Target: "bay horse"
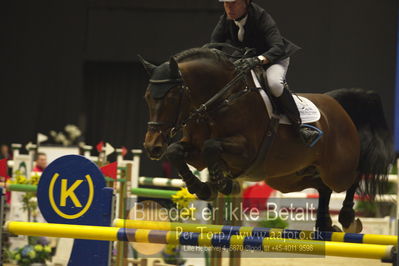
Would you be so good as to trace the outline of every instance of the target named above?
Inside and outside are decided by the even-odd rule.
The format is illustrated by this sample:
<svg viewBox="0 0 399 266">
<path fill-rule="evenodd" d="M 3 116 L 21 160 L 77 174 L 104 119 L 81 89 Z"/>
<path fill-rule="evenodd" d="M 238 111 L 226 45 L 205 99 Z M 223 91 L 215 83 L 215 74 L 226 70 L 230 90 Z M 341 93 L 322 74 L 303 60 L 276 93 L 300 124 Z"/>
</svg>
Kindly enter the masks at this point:
<svg viewBox="0 0 399 266">
<path fill-rule="evenodd" d="M 166 156 L 186 183 L 188 190 L 200 199 L 209 200 L 216 197 L 218 192 L 225 194 L 237 193 L 239 189 L 237 180 L 264 181 L 273 188 L 284 193 L 298 191 L 308 188 L 315 188 L 319 193 L 316 228 L 325 231 L 335 231 L 329 213 L 329 202 L 332 191 L 339 192 L 346 191 L 346 196 L 339 214 L 339 221 L 345 230 L 354 225 L 359 227 L 354 231 L 359 232 L 362 225 L 355 222 L 354 197 L 356 190 L 361 188 L 373 198 L 387 177 L 389 165 L 393 162 L 393 151 L 391 137 L 384 115 L 380 98 L 375 92 L 358 89 L 340 89 L 324 94 L 299 94 L 311 100 L 319 109 L 321 114 L 320 121 L 310 124 L 324 131 L 324 135 L 315 146 L 311 148 L 304 145 L 291 125 L 280 125 L 267 152 L 262 151 L 262 146 L 270 132 L 271 119 L 267 114 L 264 103 L 254 85 L 249 72 L 245 73 L 238 71 L 230 60 L 221 52 L 215 49 L 201 48 L 194 48 L 182 52 L 172 57 L 169 61 L 157 66 L 139 57 L 150 78 L 145 97 L 149 111 L 149 120 L 144 145 L 146 151 L 150 159 L 157 160 Z M 202 182 L 189 170 L 187 163 L 200 170 L 209 167 L 210 182 Z M 181 139 L 172 143 L 172 136 L 181 130 Z M 360 180 L 364 184 L 359 186 Z"/>
</svg>

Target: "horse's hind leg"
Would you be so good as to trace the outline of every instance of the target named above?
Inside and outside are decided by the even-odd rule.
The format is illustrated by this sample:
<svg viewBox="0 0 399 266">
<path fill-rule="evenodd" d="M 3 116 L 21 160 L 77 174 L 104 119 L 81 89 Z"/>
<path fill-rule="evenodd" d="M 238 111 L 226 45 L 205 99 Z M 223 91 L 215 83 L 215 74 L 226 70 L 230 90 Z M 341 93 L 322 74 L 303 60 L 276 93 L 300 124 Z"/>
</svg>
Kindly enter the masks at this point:
<svg viewBox="0 0 399 266">
<path fill-rule="evenodd" d="M 189 143 L 181 142 L 177 142 L 170 145 L 167 149 L 165 155 L 171 163 L 177 170 L 180 175 L 183 179 L 190 193 L 196 194 L 199 199 L 206 200 L 211 200 L 217 196 L 217 192 L 208 184 L 201 181 L 191 172 L 186 163 L 186 157 L 192 149 L 191 145 Z"/>
<path fill-rule="evenodd" d="M 360 233 L 362 230 L 362 225 L 359 219 L 358 218 L 355 222 L 355 211 L 353 210 L 354 202 L 354 196 L 359 183 L 357 182 L 356 182 L 347 190 L 345 199 L 344 200 L 342 209 L 340 210 L 339 217 L 339 221 L 343 227 L 343 228 L 345 232 L 356 233 Z"/>
</svg>

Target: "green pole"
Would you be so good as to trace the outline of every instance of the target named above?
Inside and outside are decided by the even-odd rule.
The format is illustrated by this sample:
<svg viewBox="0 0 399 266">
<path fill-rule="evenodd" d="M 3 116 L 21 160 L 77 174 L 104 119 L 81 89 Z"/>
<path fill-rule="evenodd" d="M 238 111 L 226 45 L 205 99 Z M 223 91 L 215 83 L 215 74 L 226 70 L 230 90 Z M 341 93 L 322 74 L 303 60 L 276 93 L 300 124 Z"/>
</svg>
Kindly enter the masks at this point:
<svg viewBox="0 0 399 266">
<path fill-rule="evenodd" d="M 6 190 L 11 191 L 28 192 L 36 192 L 37 190 L 37 185 L 23 184 L 8 184 Z"/>
<path fill-rule="evenodd" d="M 114 179 L 109 177 L 105 177 L 105 180 L 108 182 L 126 182 L 126 179 L 124 178 Z"/>
<path fill-rule="evenodd" d="M 165 190 L 156 189 L 140 188 L 132 188 L 131 191 L 131 193 L 138 196 L 155 198 L 166 199 L 171 199 L 172 196 L 176 194 L 177 191 Z"/>
</svg>

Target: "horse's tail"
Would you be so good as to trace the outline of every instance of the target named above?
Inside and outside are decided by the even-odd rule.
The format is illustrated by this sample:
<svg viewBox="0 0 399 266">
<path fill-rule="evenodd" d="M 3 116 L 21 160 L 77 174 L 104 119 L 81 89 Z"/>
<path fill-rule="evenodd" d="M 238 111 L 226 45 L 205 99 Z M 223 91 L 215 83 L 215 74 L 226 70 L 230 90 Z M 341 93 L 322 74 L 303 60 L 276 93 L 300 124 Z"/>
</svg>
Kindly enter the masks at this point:
<svg viewBox="0 0 399 266">
<path fill-rule="evenodd" d="M 394 155 L 392 138 L 391 133 L 388 127 L 384 113 L 381 100 L 378 94 L 372 91 L 354 88 L 355 89 L 339 89 L 326 93 L 338 101 L 343 107 L 349 115 L 357 128 L 360 139 L 361 148 L 358 168 L 359 176 L 364 182 L 364 186 L 359 187 L 360 193 L 365 193 L 373 199 L 378 194 L 382 194 L 387 183 L 387 179 L 389 172 L 390 165 L 394 160 Z"/>
</svg>

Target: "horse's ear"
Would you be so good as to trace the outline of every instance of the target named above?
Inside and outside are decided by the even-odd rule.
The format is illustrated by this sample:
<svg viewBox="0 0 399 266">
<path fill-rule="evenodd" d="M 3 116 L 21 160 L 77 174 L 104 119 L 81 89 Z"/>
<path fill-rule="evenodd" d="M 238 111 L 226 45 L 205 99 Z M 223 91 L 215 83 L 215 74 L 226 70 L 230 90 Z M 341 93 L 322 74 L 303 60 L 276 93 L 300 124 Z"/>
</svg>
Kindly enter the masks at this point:
<svg viewBox="0 0 399 266">
<path fill-rule="evenodd" d="M 156 65 L 152 64 L 147 61 L 140 55 L 138 55 L 139 60 L 142 64 L 144 68 L 150 77 L 152 76 L 153 72 L 156 67 Z"/>
<path fill-rule="evenodd" d="M 179 68 L 177 63 L 174 57 L 171 57 L 169 61 L 170 73 L 172 78 L 178 78 L 180 77 Z"/>
</svg>

